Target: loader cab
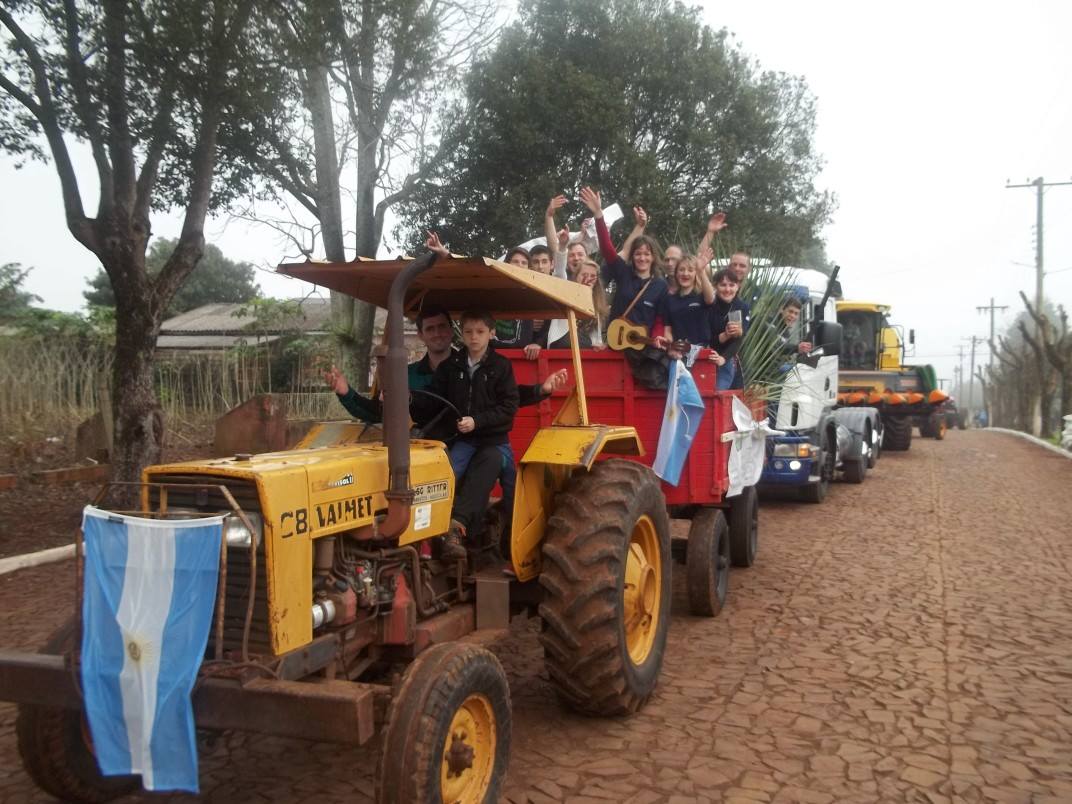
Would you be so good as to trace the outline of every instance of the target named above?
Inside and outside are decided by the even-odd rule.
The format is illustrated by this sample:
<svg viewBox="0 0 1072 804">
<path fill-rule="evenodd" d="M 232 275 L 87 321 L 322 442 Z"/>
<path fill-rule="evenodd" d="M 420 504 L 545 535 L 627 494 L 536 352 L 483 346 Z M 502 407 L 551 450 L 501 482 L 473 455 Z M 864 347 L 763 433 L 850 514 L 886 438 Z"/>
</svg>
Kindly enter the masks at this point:
<svg viewBox="0 0 1072 804">
<path fill-rule="evenodd" d="M 843 366 L 847 369 L 869 371 L 897 370 L 903 365 L 905 354 L 905 339 L 902 327 L 889 324 L 889 309 L 888 305 L 854 302 L 838 302 L 837 307 L 837 320 L 842 324 L 844 336 Z"/>
</svg>

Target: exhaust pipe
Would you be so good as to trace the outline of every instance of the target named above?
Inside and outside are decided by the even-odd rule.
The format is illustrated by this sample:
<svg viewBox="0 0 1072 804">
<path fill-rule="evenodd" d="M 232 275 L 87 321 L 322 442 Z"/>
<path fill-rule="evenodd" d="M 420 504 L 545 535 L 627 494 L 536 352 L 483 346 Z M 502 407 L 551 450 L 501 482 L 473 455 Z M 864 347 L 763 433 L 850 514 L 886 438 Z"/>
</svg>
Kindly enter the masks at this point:
<svg viewBox="0 0 1072 804">
<path fill-rule="evenodd" d="M 388 347 L 383 378 L 385 404 L 383 410 L 384 437 L 388 452 L 389 484 L 385 496 L 388 502 L 387 515 L 379 527 L 380 536 L 393 539 L 403 533 L 408 526 L 414 494 L 409 482 L 410 457 L 409 448 L 409 419 L 408 404 L 401 404 L 409 398 L 407 367 L 408 354 L 405 347 L 403 331 L 405 292 L 414 279 L 433 265 L 437 256 L 433 251 L 413 261 L 398 274 L 391 285 L 388 300 L 387 337 Z"/>
</svg>

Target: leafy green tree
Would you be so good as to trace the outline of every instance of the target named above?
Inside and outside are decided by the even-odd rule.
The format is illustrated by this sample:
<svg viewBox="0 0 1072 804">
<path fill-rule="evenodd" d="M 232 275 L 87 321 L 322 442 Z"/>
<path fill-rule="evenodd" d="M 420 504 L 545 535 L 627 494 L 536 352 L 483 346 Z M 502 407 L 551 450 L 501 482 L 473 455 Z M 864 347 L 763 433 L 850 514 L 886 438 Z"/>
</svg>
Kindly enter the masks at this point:
<svg viewBox="0 0 1072 804">
<path fill-rule="evenodd" d="M 762 241 L 766 252 L 792 262 L 813 240 L 832 209 L 832 198 L 814 186 L 822 162 L 814 150 L 815 100 L 802 78 L 762 70 L 723 32 L 702 25 L 698 10 L 663 0 L 533 0 L 522 7 L 518 21 L 506 29 L 492 54 L 468 73 L 467 110 L 454 158 L 440 163 L 435 173 L 401 204 L 401 232 L 435 227 L 454 251 L 491 254 L 534 235 L 549 197 L 561 191 L 574 196 L 579 186 L 590 183 L 602 189 L 604 199 L 643 206 L 652 216 L 654 233 L 665 243 L 698 239 L 708 215 L 716 209 L 728 211 L 734 238 L 745 246 Z M 567 208 L 575 227 L 583 209 L 576 203 Z"/>
<path fill-rule="evenodd" d="M 264 63 L 262 41 L 250 25 L 258 5 L 251 0 L 160 0 L 151 3 L 111 0 L 91 3 L 74 0 L 7 0 L 0 4 L 0 148 L 21 157 L 51 158 L 56 170 L 69 232 L 101 263 L 115 294 L 116 337 L 113 382 L 115 424 L 113 478 L 136 481 L 143 466 L 159 459 L 163 438 L 163 418 L 153 387 L 152 362 L 158 328 L 176 293 L 203 254 L 205 216 L 246 189 L 252 177 L 236 162 L 218 158 L 219 150 L 249 135 L 243 105 L 272 84 L 264 79 L 272 70 Z M 153 210 L 182 209 L 183 225 L 176 245 L 159 272 L 150 276 L 145 263 Z M 67 145 L 70 139 L 89 145 L 100 195 L 95 213 L 87 212 L 81 193 L 85 177 L 78 174 Z"/>
<path fill-rule="evenodd" d="M 11 321 L 17 319 L 26 314 L 34 302 L 40 302 L 41 298 L 21 288 L 31 269 L 27 268 L 22 268 L 20 263 L 0 264 L 0 322 Z"/>
<path fill-rule="evenodd" d="M 176 293 L 165 315 L 172 316 L 209 303 L 245 303 L 256 297 L 260 290 L 254 281 L 255 267 L 247 262 L 238 262 L 228 259 L 216 245 L 206 243 L 202 258 Z M 89 288 L 82 293 L 89 305 L 101 307 L 115 307 L 115 297 L 109 278 L 102 269 L 88 281 Z M 178 245 L 178 239 L 160 238 L 153 242 L 144 260 L 149 277 L 157 277 Z"/>
</svg>

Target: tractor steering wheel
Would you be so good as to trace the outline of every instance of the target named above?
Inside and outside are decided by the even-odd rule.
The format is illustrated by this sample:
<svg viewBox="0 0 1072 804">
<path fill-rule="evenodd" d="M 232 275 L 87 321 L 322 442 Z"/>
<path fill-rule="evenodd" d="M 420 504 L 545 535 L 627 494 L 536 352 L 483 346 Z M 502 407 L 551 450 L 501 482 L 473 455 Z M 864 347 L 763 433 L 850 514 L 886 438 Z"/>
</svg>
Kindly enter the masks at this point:
<svg viewBox="0 0 1072 804">
<path fill-rule="evenodd" d="M 452 402 L 436 393 L 423 389 L 411 389 L 411 395 L 425 395 L 441 403 L 443 407 L 433 418 L 423 425 L 415 428 L 413 435 L 417 438 L 424 438 L 440 421 L 448 411 L 453 411 L 458 419 L 463 417 L 462 413 Z M 443 441 L 449 445 L 458 435 L 456 431 Z"/>
</svg>

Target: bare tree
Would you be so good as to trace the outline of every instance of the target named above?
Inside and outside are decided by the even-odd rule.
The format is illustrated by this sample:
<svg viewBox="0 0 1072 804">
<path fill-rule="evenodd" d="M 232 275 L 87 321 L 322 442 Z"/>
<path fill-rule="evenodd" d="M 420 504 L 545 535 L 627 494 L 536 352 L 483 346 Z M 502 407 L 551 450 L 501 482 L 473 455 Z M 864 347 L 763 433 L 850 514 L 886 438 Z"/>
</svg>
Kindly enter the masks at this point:
<svg viewBox="0 0 1072 804">
<path fill-rule="evenodd" d="M 325 257 L 335 261 L 346 260 L 344 201 L 348 187 L 353 187 L 354 231 L 352 254 L 374 258 L 379 248 L 388 209 L 409 197 L 454 144 L 449 129 L 456 121 L 443 113 L 465 67 L 496 34 L 494 0 L 407 0 L 389 4 L 347 0 L 312 0 L 287 6 L 280 25 L 281 49 L 288 54 L 292 79 L 302 98 L 301 106 L 264 110 L 266 148 L 252 147 L 247 156 L 257 169 L 319 222 Z M 366 382 L 375 309 L 333 291 L 332 302 L 334 325 L 357 383 Z"/>
<path fill-rule="evenodd" d="M 175 293 L 202 256 L 204 222 L 212 206 L 219 130 L 227 118 L 241 74 L 236 65 L 253 8 L 253 0 L 177 0 L 148 4 L 111 0 L 95 3 L 37 1 L 0 6 L 0 21 L 8 39 L 0 70 L 0 145 L 11 152 L 44 158 L 41 134 L 58 175 L 68 229 L 74 238 L 97 257 L 109 277 L 116 299 L 116 350 L 113 374 L 115 430 L 114 478 L 137 481 L 142 466 L 160 459 L 164 423 L 152 383 L 152 360 L 161 319 Z M 151 234 L 150 211 L 175 204 L 185 209 L 180 238 L 163 268 L 154 279 L 145 270 L 145 252 Z M 95 215 L 85 211 L 80 183 L 65 137 L 89 143 L 100 191 Z"/>
<path fill-rule="evenodd" d="M 1057 307 L 1059 326 L 1055 326 L 1047 316 L 1035 310 L 1022 291 L 1021 297 L 1028 312 L 1036 324 L 1043 348 L 1047 358 L 1058 374 L 1060 381 L 1060 414 L 1072 413 L 1072 333 L 1069 328 L 1068 314 L 1062 305 Z"/>
</svg>

